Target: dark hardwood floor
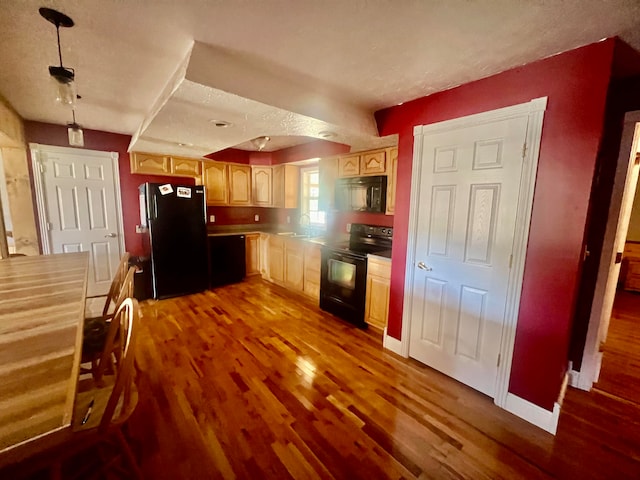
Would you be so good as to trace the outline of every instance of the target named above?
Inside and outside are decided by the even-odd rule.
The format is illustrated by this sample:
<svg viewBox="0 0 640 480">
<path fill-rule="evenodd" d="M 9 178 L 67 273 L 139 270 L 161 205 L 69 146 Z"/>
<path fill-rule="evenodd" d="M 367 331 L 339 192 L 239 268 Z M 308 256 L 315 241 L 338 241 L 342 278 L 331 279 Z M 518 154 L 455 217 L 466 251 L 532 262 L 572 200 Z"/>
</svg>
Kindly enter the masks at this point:
<svg viewBox="0 0 640 480">
<path fill-rule="evenodd" d="M 603 351 L 603 360 L 599 379 L 596 385 L 597 390 L 626 399 L 632 402 L 640 403 L 640 294 L 626 291 L 617 291 L 607 337 Z"/>
<path fill-rule="evenodd" d="M 555 437 L 494 406 L 492 400 L 415 361 L 404 359 L 381 348 L 381 339 L 373 332 L 360 330 L 320 310 L 310 300 L 254 278 L 249 281 L 190 296 L 143 303 L 142 332 L 138 351 L 140 404 L 129 422 L 128 436 L 147 478 L 168 479 L 315 479 L 383 479 L 387 478 L 454 479 L 640 479 L 640 410 L 638 405 L 598 390 L 590 393 L 568 390 Z"/>
<path fill-rule="evenodd" d="M 379 338 L 320 311 L 312 302 L 257 279 L 188 297 L 144 303 L 143 338 L 139 354 L 141 402 L 130 423 L 130 434 L 148 478 L 432 478 L 437 479 L 640 478 L 639 410 L 637 405 L 598 393 L 568 391 L 556 438 L 494 406 L 492 400 L 416 362 L 399 357 L 381 348 Z"/>
</svg>

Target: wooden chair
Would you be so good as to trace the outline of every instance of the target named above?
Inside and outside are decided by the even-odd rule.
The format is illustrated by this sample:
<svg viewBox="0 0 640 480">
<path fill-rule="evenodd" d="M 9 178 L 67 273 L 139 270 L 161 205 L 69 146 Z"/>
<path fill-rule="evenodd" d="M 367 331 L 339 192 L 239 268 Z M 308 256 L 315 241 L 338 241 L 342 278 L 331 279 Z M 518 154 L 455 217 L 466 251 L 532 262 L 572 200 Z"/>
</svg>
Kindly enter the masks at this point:
<svg viewBox="0 0 640 480">
<path fill-rule="evenodd" d="M 129 269 L 130 253 L 126 252 L 121 259 L 113 278 L 108 292 L 102 312 L 102 316 L 106 316 L 112 307 L 117 308 L 117 299 L 122 289 L 123 283 Z M 98 298 L 103 296 L 101 294 L 100 296 L 88 297 L 86 298 Z"/>
<path fill-rule="evenodd" d="M 109 366 L 114 371 L 114 376 L 106 376 L 98 382 L 90 378 L 80 382 L 72 421 L 73 433 L 68 441 L 58 449 L 59 453 L 51 469 L 51 478 L 87 478 L 104 474 L 104 470 L 112 471 L 122 466 L 113 460 L 124 460 L 128 463 L 127 477 L 142 478 L 142 474 L 132 451 L 123 433 L 122 428 L 135 409 L 138 402 L 138 394 L 136 386 L 135 354 L 138 334 L 139 310 L 137 299 L 127 298 L 121 302 L 111 321 L 118 328 L 110 328 L 105 348 L 98 366 Z M 102 452 L 113 451 L 115 445 L 118 456 L 114 459 L 104 457 Z M 90 459 L 98 462 L 88 461 L 86 451 L 91 448 L 99 453 Z M 93 470 L 98 467 L 99 473 Z"/>
<path fill-rule="evenodd" d="M 91 373 L 98 382 L 101 378 L 96 374 L 99 360 L 105 347 L 107 338 L 112 328 L 117 328 L 117 324 L 112 323 L 113 313 L 108 313 L 111 301 L 116 305 L 116 310 L 122 303 L 127 298 L 133 297 L 133 284 L 135 271 L 135 267 L 130 267 L 123 279 L 118 281 L 120 289 L 114 297 L 106 303 L 103 313 L 100 317 L 92 317 L 84 319 L 82 355 L 81 364 L 91 363 L 91 367 L 83 367 L 80 373 Z M 120 272 L 115 275 L 120 277 Z"/>
</svg>

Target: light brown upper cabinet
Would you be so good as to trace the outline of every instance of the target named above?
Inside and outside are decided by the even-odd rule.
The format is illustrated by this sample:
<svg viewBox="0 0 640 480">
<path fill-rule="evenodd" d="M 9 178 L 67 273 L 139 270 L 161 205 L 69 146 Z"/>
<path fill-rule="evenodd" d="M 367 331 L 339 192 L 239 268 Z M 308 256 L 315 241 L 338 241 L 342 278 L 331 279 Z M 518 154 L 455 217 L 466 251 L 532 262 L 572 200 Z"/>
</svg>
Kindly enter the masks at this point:
<svg viewBox="0 0 640 480">
<path fill-rule="evenodd" d="M 360 175 L 378 175 L 386 173 L 386 153 L 383 149 L 382 151 L 370 152 L 365 152 L 360 155 L 360 170 L 359 168 Z"/>
<path fill-rule="evenodd" d="M 298 208 L 299 186 L 299 166 L 285 165 L 273 166 L 273 206 L 280 208 Z"/>
<path fill-rule="evenodd" d="M 207 204 L 212 205 L 228 205 L 228 199 L 227 164 L 210 161 L 204 161 L 202 168 L 202 182 L 206 189 Z"/>
<path fill-rule="evenodd" d="M 388 171 L 387 188 L 386 215 L 394 215 L 395 211 L 395 203 L 396 191 L 397 175 L 398 147 L 392 147 L 387 150 L 387 167 Z"/>
<path fill-rule="evenodd" d="M 273 202 L 272 195 L 272 167 L 268 166 L 252 166 L 251 169 L 252 173 L 253 205 L 260 206 L 272 206 Z"/>
<path fill-rule="evenodd" d="M 335 182 L 339 175 L 339 162 L 338 157 L 329 157 L 325 158 L 321 158 L 319 162 L 319 183 L 320 187 L 319 198 L 319 208 L 323 211 L 329 211 L 335 209 Z"/>
<path fill-rule="evenodd" d="M 339 177 L 350 176 L 355 176 L 360 174 L 361 163 L 360 160 L 360 154 L 355 154 L 357 155 L 341 156 L 339 159 Z"/>
<path fill-rule="evenodd" d="M 200 177 L 202 173 L 202 161 L 198 159 L 185 158 L 177 157 L 171 157 L 170 161 L 171 171 L 172 174 L 177 176 Z"/>
<path fill-rule="evenodd" d="M 169 156 L 168 156 L 138 152 L 131 152 L 130 157 L 131 173 L 158 175 L 171 175 L 171 161 Z"/>
<path fill-rule="evenodd" d="M 242 205 L 244 206 L 251 205 L 251 167 L 247 165 L 228 164 L 229 172 L 229 205 Z"/>
</svg>

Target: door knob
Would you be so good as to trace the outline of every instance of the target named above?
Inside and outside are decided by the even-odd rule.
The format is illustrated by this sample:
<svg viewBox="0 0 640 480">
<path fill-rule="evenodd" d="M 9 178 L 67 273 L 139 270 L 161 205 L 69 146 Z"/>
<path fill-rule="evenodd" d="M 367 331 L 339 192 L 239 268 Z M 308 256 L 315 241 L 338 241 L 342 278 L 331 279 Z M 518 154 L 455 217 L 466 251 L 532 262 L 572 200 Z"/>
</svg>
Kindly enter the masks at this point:
<svg viewBox="0 0 640 480">
<path fill-rule="evenodd" d="M 105 238 L 115 238 L 117 236 L 116 233 L 110 233 L 105 235 Z"/>
<path fill-rule="evenodd" d="M 426 264 L 420 261 L 417 266 L 418 266 L 419 269 L 427 271 L 432 271 L 432 268 L 425 265 Z"/>
</svg>

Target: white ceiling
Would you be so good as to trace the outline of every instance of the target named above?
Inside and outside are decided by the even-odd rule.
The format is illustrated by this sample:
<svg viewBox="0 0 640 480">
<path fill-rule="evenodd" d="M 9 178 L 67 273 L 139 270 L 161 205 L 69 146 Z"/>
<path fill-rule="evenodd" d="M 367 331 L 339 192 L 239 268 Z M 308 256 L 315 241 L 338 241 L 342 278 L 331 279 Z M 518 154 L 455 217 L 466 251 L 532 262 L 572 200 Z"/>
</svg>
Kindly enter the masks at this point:
<svg viewBox="0 0 640 480">
<path fill-rule="evenodd" d="M 44 6 L 59 10 L 74 19 L 76 26 L 60 30 L 64 66 L 75 68 L 79 95 L 76 120 L 86 128 L 133 135 L 132 150 L 199 156 L 231 147 L 253 149 L 249 139 L 266 134 L 273 138 L 264 150 L 273 150 L 321 138 L 320 131 L 336 133 L 330 140 L 351 145 L 353 151 L 392 144 L 395 138 L 378 138 L 373 112 L 617 34 L 635 48 L 640 50 L 640 0 L 343 0 L 39 0 L 3 0 L 0 16 L 0 92 L 24 119 L 60 124 L 71 122 L 71 111 L 55 103 L 47 67 L 58 64 L 55 27 L 38 15 L 38 8 Z M 233 123 L 229 128 L 216 128 L 211 120 L 223 120 Z"/>
</svg>

